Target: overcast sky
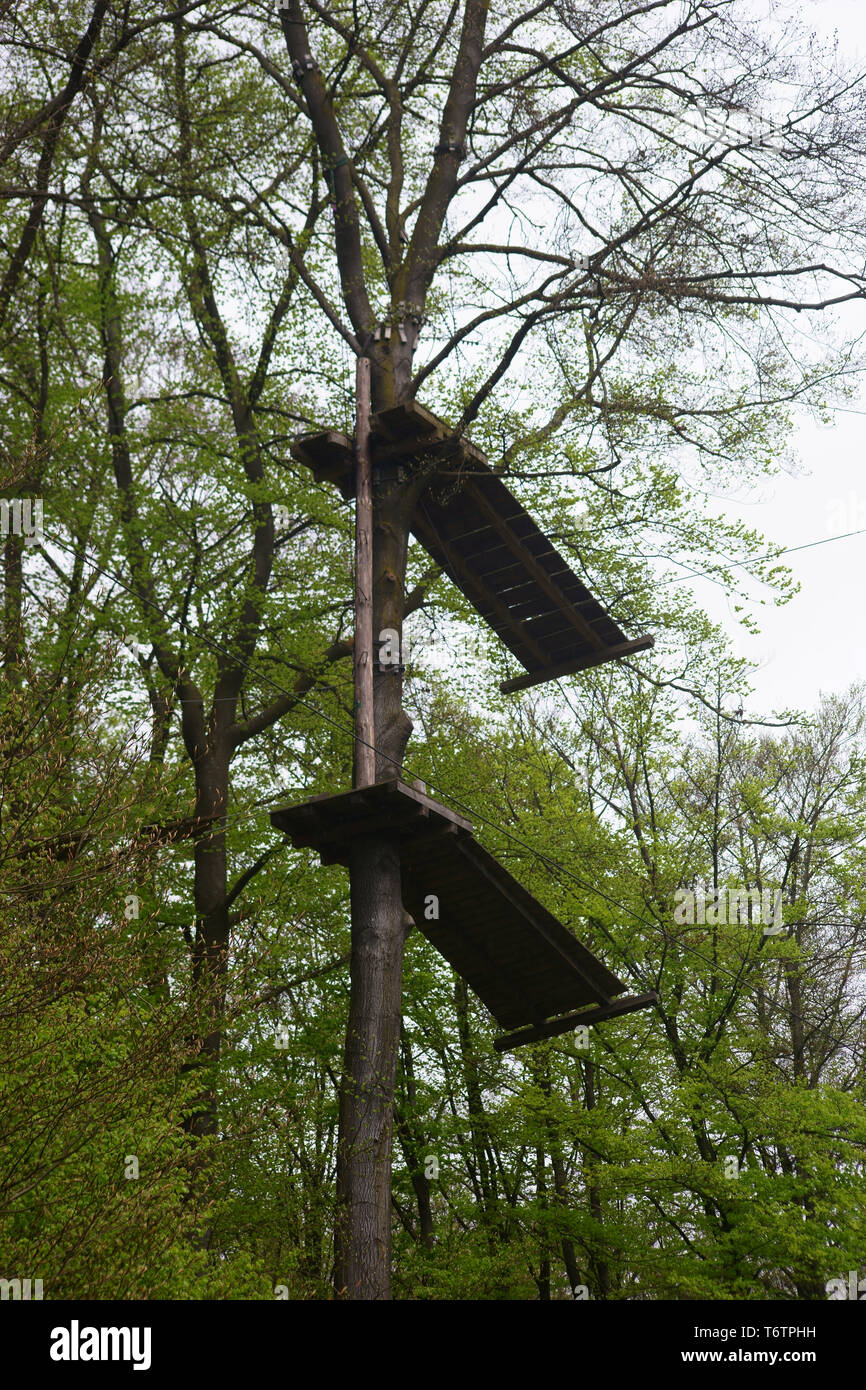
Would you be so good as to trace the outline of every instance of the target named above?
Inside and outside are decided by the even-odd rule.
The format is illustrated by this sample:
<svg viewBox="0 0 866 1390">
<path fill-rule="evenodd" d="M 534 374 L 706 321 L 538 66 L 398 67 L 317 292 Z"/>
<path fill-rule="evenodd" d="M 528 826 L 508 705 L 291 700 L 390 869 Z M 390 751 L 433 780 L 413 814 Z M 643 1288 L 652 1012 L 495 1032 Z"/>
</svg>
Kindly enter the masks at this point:
<svg viewBox="0 0 866 1390">
<path fill-rule="evenodd" d="M 755 694 L 747 707 L 755 712 L 786 707 L 813 708 L 821 692 L 838 692 L 866 676 L 866 478 L 864 474 L 864 438 L 866 434 L 866 381 L 847 411 L 838 413 L 833 428 L 821 428 L 803 420 L 791 442 L 799 460 L 799 474 L 762 482 L 757 496 L 739 495 L 727 508 L 782 546 L 801 546 L 845 532 L 861 530 L 865 533 L 783 556 L 801 585 L 801 592 L 784 608 L 754 610 L 763 632 L 755 639 L 740 629 L 724 592 L 711 582 L 697 581 L 692 589 L 704 608 L 731 633 L 737 653 L 761 664 L 754 678 Z M 810 28 L 829 37 L 837 30 L 842 53 L 851 59 L 866 52 L 866 0 L 803 0 L 796 8 Z M 842 321 L 851 339 L 866 334 L 866 302 L 847 311 Z M 803 331 L 809 332 L 809 320 L 804 316 Z"/>
</svg>

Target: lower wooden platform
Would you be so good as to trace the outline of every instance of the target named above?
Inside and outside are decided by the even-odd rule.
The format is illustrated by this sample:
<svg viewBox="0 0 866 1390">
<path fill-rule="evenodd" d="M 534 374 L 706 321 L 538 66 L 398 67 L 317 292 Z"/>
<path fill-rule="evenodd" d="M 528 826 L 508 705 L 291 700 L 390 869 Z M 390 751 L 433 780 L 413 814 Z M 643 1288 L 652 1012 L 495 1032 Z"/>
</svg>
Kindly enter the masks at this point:
<svg viewBox="0 0 866 1390">
<path fill-rule="evenodd" d="M 296 847 L 315 847 L 324 863 L 348 863 L 357 838 L 384 832 L 399 838 L 403 903 L 421 932 L 468 983 L 504 1029 L 529 1028 L 530 1034 L 506 1045 L 515 1046 L 549 1034 L 538 1029 L 560 1031 L 586 1021 L 583 1017 L 559 1029 L 549 1022 L 555 1016 L 594 1005 L 593 1018 L 628 1012 L 627 1001 L 613 1002 L 627 987 L 475 840 L 470 822 L 416 788 L 395 779 L 341 794 L 321 796 L 271 812 L 272 824 L 289 836 Z"/>
</svg>

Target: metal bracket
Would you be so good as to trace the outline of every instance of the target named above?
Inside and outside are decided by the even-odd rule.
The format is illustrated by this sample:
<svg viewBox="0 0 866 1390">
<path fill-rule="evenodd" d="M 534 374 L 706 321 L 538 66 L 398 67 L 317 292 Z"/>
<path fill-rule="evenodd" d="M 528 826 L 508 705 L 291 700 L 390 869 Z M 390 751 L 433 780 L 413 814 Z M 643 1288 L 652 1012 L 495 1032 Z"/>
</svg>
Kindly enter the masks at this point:
<svg viewBox="0 0 866 1390">
<path fill-rule="evenodd" d="M 308 53 L 301 58 L 292 60 L 292 71 L 295 79 L 299 84 L 305 72 L 318 70 L 318 64 Z"/>
<path fill-rule="evenodd" d="M 434 153 L 438 154 L 447 153 L 457 154 L 461 159 L 466 157 L 466 150 L 465 146 L 456 142 L 442 142 L 435 147 Z"/>
</svg>

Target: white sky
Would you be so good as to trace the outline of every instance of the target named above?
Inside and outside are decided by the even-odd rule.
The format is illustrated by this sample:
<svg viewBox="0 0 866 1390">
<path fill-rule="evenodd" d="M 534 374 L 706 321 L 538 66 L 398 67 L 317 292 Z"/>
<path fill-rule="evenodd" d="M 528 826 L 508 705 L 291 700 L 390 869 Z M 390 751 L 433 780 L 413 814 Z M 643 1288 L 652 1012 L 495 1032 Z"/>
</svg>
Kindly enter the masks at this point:
<svg viewBox="0 0 866 1390">
<path fill-rule="evenodd" d="M 786 607 L 753 610 L 763 632 L 755 639 L 740 628 L 725 593 L 711 582 L 697 581 L 691 586 L 702 607 L 730 633 L 737 653 L 761 665 L 753 677 L 755 693 L 745 708 L 755 714 L 781 708 L 813 708 L 820 693 L 841 691 L 855 680 L 866 679 L 866 583 L 866 536 L 862 534 L 782 557 L 801 585 L 801 591 Z M 863 441 L 866 434 L 866 379 L 859 396 L 844 413 L 837 414 L 833 428 L 820 428 L 804 420 L 791 441 L 800 467 L 799 475 L 762 482 L 757 498 L 732 498 L 726 509 L 784 546 L 797 546 L 866 527 L 866 482 Z M 805 0 L 797 7 L 808 27 L 831 36 L 837 30 L 841 53 L 850 60 L 866 52 L 866 0 Z M 852 339 L 866 333 L 866 301 L 849 309 L 841 320 Z"/>
</svg>

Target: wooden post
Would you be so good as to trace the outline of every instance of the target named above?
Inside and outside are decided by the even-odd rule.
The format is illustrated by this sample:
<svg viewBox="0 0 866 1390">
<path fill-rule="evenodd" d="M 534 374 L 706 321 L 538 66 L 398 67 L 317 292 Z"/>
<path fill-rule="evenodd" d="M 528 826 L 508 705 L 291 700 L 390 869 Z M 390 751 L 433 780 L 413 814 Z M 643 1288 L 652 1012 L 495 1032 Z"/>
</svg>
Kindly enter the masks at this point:
<svg viewBox="0 0 866 1390">
<path fill-rule="evenodd" d="M 369 358 L 359 357 L 356 370 L 356 452 L 355 591 L 354 680 L 355 711 L 354 787 L 370 786 L 375 780 L 375 752 L 373 698 L 373 620 L 372 489 L 370 447 L 369 443 L 371 398 Z"/>
<path fill-rule="evenodd" d="M 349 851 L 351 910 L 350 1000 L 340 1097 L 335 1226 L 335 1292 L 338 1299 L 352 1301 L 385 1301 L 391 1298 L 391 1178 L 395 1087 L 400 1037 L 404 930 L 398 834 L 386 828 L 357 836 Z M 377 777 L 398 776 L 403 745 L 412 725 L 401 715 L 399 674 L 374 680 L 374 634 L 389 626 L 401 631 L 409 511 L 398 494 L 383 497 L 377 488 L 374 513 L 370 455 L 371 363 L 362 357 L 357 366 L 356 405 L 357 485 L 356 489 L 355 658 L 355 788 L 374 785 Z"/>
</svg>

